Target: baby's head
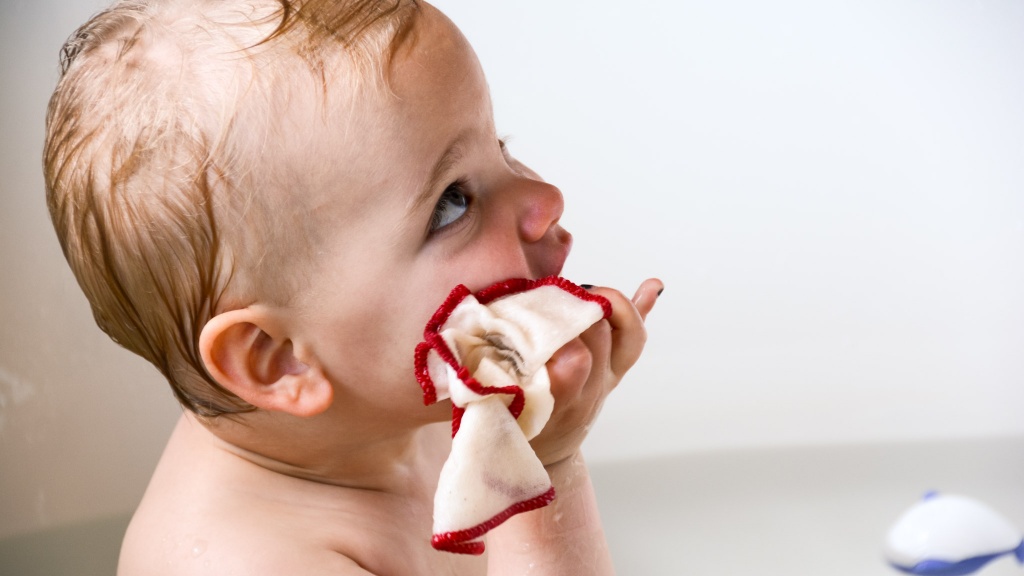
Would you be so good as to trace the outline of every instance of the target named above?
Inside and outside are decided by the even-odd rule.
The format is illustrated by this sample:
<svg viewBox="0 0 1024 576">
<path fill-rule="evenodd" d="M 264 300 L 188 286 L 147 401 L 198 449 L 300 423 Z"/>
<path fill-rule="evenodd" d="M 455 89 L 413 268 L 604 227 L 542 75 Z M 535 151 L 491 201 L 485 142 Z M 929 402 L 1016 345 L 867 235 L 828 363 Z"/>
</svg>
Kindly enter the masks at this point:
<svg viewBox="0 0 1024 576">
<path fill-rule="evenodd" d="M 390 384 L 418 405 L 411 353 L 431 313 L 456 283 L 478 288 L 508 277 L 559 274 L 572 238 L 559 225 L 561 194 L 511 157 L 495 133 L 486 81 L 470 47 L 455 27 L 431 6 L 412 0 L 378 2 L 254 0 L 227 3 L 208 0 L 123 1 L 82 28 L 66 47 L 65 71 L 50 104 L 45 160 L 49 207 L 66 256 L 91 304 L 98 323 L 114 340 L 151 361 L 169 378 L 181 403 L 206 417 L 262 408 L 312 415 L 328 408 L 340 382 L 350 395 L 341 405 L 373 416 L 377 400 Z M 382 401 L 380 414 L 393 414 L 397 406 Z"/>
<path fill-rule="evenodd" d="M 149 360 L 168 377 L 179 399 L 188 408 L 205 416 L 249 410 L 248 406 L 207 376 L 196 343 L 203 325 L 219 311 L 259 300 L 286 301 L 307 277 L 323 224 L 301 190 L 317 179 L 305 156 L 318 152 L 302 145 L 310 135 L 292 110 L 299 106 L 323 108 L 329 91 L 344 86 L 352 91 L 381 89 L 388 61 L 417 7 L 412 1 L 350 2 L 251 0 L 236 3 L 195 0 L 122 1 L 92 19 L 74 34 L 63 49 L 63 75 L 50 103 L 44 163 L 49 206 L 62 248 L 92 306 L 96 322 L 115 341 Z"/>
</svg>

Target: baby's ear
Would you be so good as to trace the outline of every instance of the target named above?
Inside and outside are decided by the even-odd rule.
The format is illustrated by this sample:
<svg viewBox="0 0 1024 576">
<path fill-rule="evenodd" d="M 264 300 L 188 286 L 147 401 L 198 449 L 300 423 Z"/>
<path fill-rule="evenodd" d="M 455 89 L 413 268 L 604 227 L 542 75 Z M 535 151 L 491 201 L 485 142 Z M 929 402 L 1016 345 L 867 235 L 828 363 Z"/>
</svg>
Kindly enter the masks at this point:
<svg viewBox="0 0 1024 576">
<path fill-rule="evenodd" d="M 271 312 L 255 308 L 244 308 L 223 313 L 212 318 L 204 327 L 199 339 L 200 352 L 208 372 L 219 384 L 250 404 L 264 410 L 282 412 L 301 417 L 313 416 L 327 410 L 333 399 L 333 388 L 320 369 L 303 362 L 297 357 L 292 342 L 274 320 Z"/>
</svg>

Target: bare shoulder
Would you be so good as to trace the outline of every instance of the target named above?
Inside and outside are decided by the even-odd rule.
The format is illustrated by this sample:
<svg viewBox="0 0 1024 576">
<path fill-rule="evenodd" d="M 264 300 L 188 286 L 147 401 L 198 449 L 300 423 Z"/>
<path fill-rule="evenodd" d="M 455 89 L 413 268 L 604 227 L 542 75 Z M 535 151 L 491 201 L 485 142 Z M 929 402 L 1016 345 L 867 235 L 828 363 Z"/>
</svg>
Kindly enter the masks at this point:
<svg viewBox="0 0 1024 576">
<path fill-rule="evenodd" d="M 149 527 L 133 523 L 126 535 L 119 562 L 118 576 L 231 576 L 272 576 L 296 574 L 312 575 L 372 575 L 354 560 L 338 552 L 310 544 L 302 545 L 293 540 L 272 538 L 267 531 L 249 531 L 239 530 L 232 534 L 227 534 L 210 525 L 197 532 L 165 530 L 162 536 L 153 534 Z"/>
<path fill-rule="evenodd" d="M 173 433 L 127 531 L 122 545 L 118 570 L 120 576 L 150 575 L 161 576 L 316 574 L 371 574 L 346 549 L 358 550 L 359 544 L 348 537 L 344 523 L 324 512 L 326 508 L 300 501 L 303 494 L 288 490 L 291 484 L 195 439 L 196 430 L 183 421 Z"/>
<path fill-rule="evenodd" d="M 319 575 L 377 575 L 484 574 L 486 559 L 438 553 L 430 547 L 431 502 L 401 498 L 375 491 L 359 490 L 323 484 L 276 473 L 200 443 L 190 442 L 188 429 L 179 425 L 169 442 L 125 536 L 119 561 L 118 576 L 224 576 Z"/>
</svg>

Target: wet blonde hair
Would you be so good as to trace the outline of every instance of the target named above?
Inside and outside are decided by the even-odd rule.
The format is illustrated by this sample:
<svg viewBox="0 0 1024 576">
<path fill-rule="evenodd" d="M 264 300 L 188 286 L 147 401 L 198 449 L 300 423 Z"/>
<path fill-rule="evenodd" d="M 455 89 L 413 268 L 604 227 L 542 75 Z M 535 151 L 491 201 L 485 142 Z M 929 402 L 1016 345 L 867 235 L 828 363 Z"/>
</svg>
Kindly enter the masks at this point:
<svg viewBox="0 0 1024 576">
<path fill-rule="evenodd" d="M 288 129 L 282 118 L 295 91 L 317 91 L 326 100 L 329 88 L 380 81 L 417 8 L 413 0 L 246 0 L 239 2 L 204 0 L 122 0 L 93 18 L 73 34 L 62 50 L 62 74 L 48 107 L 44 162 L 48 207 L 64 253 L 93 310 L 96 323 L 116 342 L 150 361 L 167 377 L 178 400 L 188 409 L 206 418 L 254 409 L 218 384 L 207 373 L 198 349 L 198 335 L 213 315 L 260 299 L 286 301 L 302 274 L 292 267 L 314 251 L 317 232 L 300 229 L 302 209 L 291 207 L 292 221 L 281 221 L 280 203 L 294 199 L 285 187 L 302 185 L 282 163 L 274 144 Z"/>
</svg>

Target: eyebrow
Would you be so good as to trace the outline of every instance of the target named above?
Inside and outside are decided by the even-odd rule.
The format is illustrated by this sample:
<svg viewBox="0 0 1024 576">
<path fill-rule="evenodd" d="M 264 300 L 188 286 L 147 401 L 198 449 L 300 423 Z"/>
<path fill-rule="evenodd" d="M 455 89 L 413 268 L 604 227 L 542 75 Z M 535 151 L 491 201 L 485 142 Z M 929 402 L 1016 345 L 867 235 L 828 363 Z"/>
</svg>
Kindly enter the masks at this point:
<svg viewBox="0 0 1024 576">
<path fill-rule="evenodd" d="M 464 157 L 464 143 L 468 134 L 464 132 L 459 134 L 453 139 L 432 169 L 425 185 L 410 205 L 409 213 L 416 213 L 425 204 L 431 200 L 440 184 L 454 165 Z"/>
</svg>

